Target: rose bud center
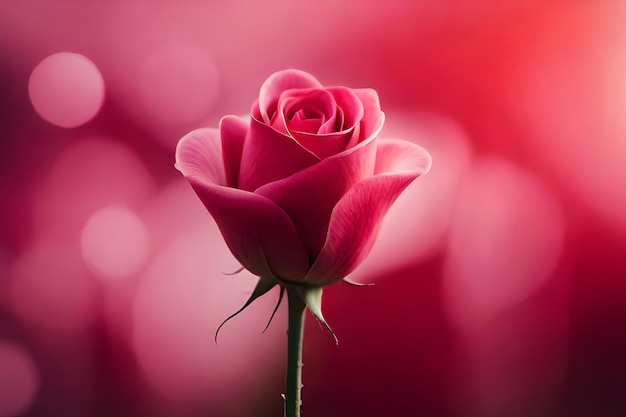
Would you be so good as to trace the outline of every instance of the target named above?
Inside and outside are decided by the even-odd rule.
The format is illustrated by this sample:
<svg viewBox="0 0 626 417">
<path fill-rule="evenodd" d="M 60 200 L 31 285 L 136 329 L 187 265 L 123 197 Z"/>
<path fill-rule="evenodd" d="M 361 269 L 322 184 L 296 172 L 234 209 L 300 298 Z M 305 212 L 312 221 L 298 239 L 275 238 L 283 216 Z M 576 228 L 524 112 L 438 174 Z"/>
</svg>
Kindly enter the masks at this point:
<svg viewBox="0 0 626 417">
<path fill-rule="evenodd" d="M 336 113 L 343 114 L 338 109 L 333 96 L 327 91 L 314 89 L 292 96 L 284 97 L 283 109 L 287 127 L 290 131 L 295 132 L 318 134 L 328 133 L 336 131 L 338 127 L 337 122 L 341 125 L 343 117 L 338 118 Z"/>
</svg>

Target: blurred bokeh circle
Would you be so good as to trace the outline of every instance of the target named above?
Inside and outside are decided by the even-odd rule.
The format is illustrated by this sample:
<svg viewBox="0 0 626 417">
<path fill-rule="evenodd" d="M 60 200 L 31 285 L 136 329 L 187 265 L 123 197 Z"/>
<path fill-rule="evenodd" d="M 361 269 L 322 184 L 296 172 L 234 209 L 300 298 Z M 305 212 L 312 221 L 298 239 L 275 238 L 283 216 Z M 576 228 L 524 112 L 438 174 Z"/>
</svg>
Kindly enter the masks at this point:
<svg viewBox="0 0 626 417">
<path fill-rule="evenodd" d="M 105 85 L 102 75 L 94 63 L 86 57 L 77 53 L 65 52 L 59 52 L 45 58 L 34 68 L 30 76 L 28 87 L 28 91 L 32 105 L 41 117 L 52 124 L 67 128 L 77 127 L 87 122 L 95 116 L 103 104 L 105 93 Z"/>
</svg>

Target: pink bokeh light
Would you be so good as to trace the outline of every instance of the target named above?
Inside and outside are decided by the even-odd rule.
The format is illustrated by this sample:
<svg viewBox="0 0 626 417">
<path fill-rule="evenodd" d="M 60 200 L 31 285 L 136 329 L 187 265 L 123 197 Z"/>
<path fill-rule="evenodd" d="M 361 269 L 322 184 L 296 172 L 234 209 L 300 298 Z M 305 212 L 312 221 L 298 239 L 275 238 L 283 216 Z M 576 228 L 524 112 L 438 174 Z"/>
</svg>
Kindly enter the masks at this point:
<svg viewBox="0 0 626 417">
<path fill-rule="evenodd" d="M 106 279 L 110 278 L 114 279 L 126 277 L 138 271 L 144 264 L 149 253 L 150 239 L 148 232 L 142 221 L 133 211 L 121 206 L 109 206 L 96 211 L 87 221 L 81 233 L 81 250 L 86 263 L 97 275 Z"/>
<path fill-rule="evenodd" d="M 462 329 L 471 330 L 476 326 L 480 327 L 501 314 L 521 303 L 549 279 L 559 259 L 563 244 L 565 219 L 556 198 L 542 182 L 531 174 L 502 159 L 484 158 L 475 161 L 468 173 L 453 220 L 447 248 L 443 276 L 446 307 L 452 321 Z"/>
<path fill-rule="evenodd" d="M 458 390 L 467 394 L 469 404 L 481 415 L 508 415 L 514 410 L 522 415 L 534 415 L 552 407 L 563 380 L 567 329 L 565 296 L 551 289 L 564 285 L 555 281 L 555 272 L 563 254 L 566 220 L 562 208 L 553 192 L 541 179 L 511 161 L 493 157 L 481 157 L 473 161 L 465 177 L 453 217 L 442 270 L 444 307 L 448 318 L 462 341 L 457 348 L 468 359 L 467 380 Z M 541 376 L 537 378 L 530 376 L 533 372 Z"/>
<path fill-rule="evenodd" d="M 34 213 L 34 222 L 38 231 L 63 237 L 71 240 L 78 239 L 86 222 L 97 210 L 110 205 L 120 205 L 128 207 L 137 207 L 151 195 L 155 187 L 154 181 L 139 157 L 127 146 L 112 138 L 104 136 L 82 138 L 66 148 L 62 154 L 54 161 L 49 173 L 39 186 Z"/>
<path fill-rule="evenodd" d="M 143 238 L 131 237 L 131 241 L 136 241 L 139 257 L 131 256 L 132 260 L 139 262 L 134 265 L 141 266 L 138 270 L 134 268 L 134 273 L 122 279 L 108 279 L 102 280 L 104 296 L 103 314 L 108 328 L 114 334 L 123 339 L 131 338 L 133 331 L 132 319 L 135 300 L 138 288 L 141 284 L 146 271 L 155 260 L 158 253 L 170 245 L 172 241 L 180 239 L 198 229 L 199 225 L 210 225 L 205 209 L 193 193 L 189 192 L 188 184 L 182 180 L 173 182 L 145 201 L 137 211 L 131 211 L 123 206 L 108 206 L 109 210 L 114 207 L 114 213 L 121 210 L 126 214 L 122 215 L 133 223 L 135 227 L 140 227 Z M 238 268 L 238 264 L 229 254 L 225 254 L 224 260 L 224 270 L 233 271 Z M 148 243 L 149 253 L 145 257 L 142 248 Z M 126 254 L 120 253 L 121 257 L 126 258 Z M 125 229 L 121 235 L 127 234 Z M 222 271 L 212 271 L 217 274 Z M 98 239 L 98 244 L 103 242 Z M 148 242 L 143 239 L 149 238 Z M 118 239 L 119 235 L 113 238 Z"/>
<path fill-rule="evenodd" d="M 0 339 L 0 416 L 5 417 L 15 417 L 24 415 L 32 405 L 36 397 L 40 384 L 40 376 L 35 363 L 31 355 L 24 348 L 17 344 Z"/>
<path fill-rule="evenodd" d="M 94 63 L 84 56 L 79 54 L 67 52 L 60 52 L 49 56 L 40 62 L 32 71 L 28 86 L 28 90 L 32 105 L 40 116 L 47 121 L 58 126 L 69 128 L 76 127 L 87 122 L 95 116 L 101 107 L 104 100 L 105 88 L 103 77 Z"/>
</svg>

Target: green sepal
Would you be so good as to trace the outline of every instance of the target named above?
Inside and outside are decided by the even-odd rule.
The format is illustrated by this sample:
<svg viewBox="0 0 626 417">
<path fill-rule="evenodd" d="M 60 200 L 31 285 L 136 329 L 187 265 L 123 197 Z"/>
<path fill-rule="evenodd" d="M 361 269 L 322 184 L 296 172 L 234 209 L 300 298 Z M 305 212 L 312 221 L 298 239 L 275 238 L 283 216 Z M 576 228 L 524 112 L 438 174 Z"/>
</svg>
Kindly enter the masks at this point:
<svg viewBox="0 0 626 417">
<path fill-rule="evenodd" d="M 261 278 L 258 282 L 256 286 L 251 295 L 243 306 L 238 310 L 223 321 L 219 326 L 216 331 L 215 336 L 215 343 L 217 343 L 217 338 L 220 330 L 224 325 L 228 321 L 236 316 L 240 313 L 246 308 L 254 301 L 258 298 L 265 294 L 275 286 L 278 284 L 272 281 L 263 279 Z M 278 307 L 278 305 L 272 315 L 273 318 L 275 312 Z M 281 292 L 281 296 L 279 300 L 279 304 L 282 297 L 282 290 Z M 271 323 L 271 317 L 270 320 Z"/>
<path fill-rule="evenodd" d="M 283 299 L 285 292 L 285 287 L 281 285 L 280 290 L 279 298 L 267 324 L 262 333 L 266 333 L 265 332 L 269 327 L 281 303 Z"/>
<path fill-rule="evenodd" d="M 224 275 L 230 276 L 235 275 L 243 271 L 245 268 L 243 266 L 232 272 L 223 272 Z"/>
<path fill-rule="evenodd" d="M 322 300 L 323 287 L 306 286 L 297 287 L 299 292 L 306 304 L 309 310 L 315 316 L 318 321 L 324 325 L 333 338 L 336 344 L 338 344 L 338 340 L 335 334 L 323 316 L 321 308 Z"/>
</svg>

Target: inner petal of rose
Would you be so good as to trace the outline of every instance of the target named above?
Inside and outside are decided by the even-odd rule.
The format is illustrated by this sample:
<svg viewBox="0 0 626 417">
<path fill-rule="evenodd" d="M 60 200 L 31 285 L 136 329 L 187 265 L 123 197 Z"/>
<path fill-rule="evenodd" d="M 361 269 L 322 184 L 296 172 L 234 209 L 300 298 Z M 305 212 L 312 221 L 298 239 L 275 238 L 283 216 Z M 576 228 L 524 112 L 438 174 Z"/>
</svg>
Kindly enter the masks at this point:
<svg viewBox="0 0 626 417">
<path fill-rule="evenodd" d="M 343 131 L 351 128 L 360 122 L 364 117 L 364 105 L 352 89 L 344 87 L 331 87 L 327 90 L 332 94 L 334 99 L 337 104 L 337 109 L 341 109 L 342 112 L 341 117 L 341 125 L 334 131 Z"/>
<path fill-rule="evenodd" d="M 292 114 L 289 118 L 290 121 L 298 120 L 315 119 L 324 119 L 324 115 L 318 111 L 301 109 Z"/>
<path fill-rule="evenodd" d="M 285 118 L 285 122 L 289 131 L 295 131 L 307 133 L 318 133 L 322 125 L 329 121 L 333 124 L 336 119 L 337 106 L 333 96 L 328 91 L 320 89 L 314 89 L 312 90 L 304 90 L 293 92 L 289 95 L 285 97 L 281 103 L 280 107 Z M 314 122 L 307 122 L 311 120 Z"/>
<path fill-rule="evenodd" d="M 317 132 L 319 134 L 325 134 L 342 131 L 344 126 L 344 113 L 342 108 L 338 105 L 336 108 L 336 111 L 334 115 L 323 123 L 320 127 Z"/>
<path fill-rule="evenodd" d="M 292 116 L 288 122 L 289 130 L 293 131 L 304 132 L 318 132 L 321 126 L 324 122 L 324 116 L 321 114 L 316 114 L 312 113 L 308 114 L 303 110 L 299 110 Z"/>
</svg>

